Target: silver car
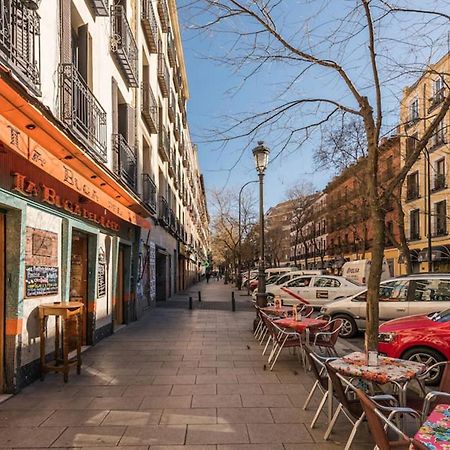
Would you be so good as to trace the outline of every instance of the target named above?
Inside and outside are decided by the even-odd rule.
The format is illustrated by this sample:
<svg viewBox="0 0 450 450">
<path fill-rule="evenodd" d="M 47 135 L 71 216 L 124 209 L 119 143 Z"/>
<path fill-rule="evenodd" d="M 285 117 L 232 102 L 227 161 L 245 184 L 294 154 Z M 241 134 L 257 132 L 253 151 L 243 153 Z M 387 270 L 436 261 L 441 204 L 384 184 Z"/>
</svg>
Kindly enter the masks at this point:
<svg viewBox="0 0 450 450">
<path fill-rule="evenodd" d="M 407 275 L 384 281 L 380 283 L 379 300 L 379 313 L 380 321 L 384 321 L 416 314 L 426 314 L 450 308 L 450 274 L 444 273 L 421 273 L 417 274 Z M 355 336 L 358 331 L 365 328 L 366 310 L 366 302 L 367 288 L 358 294 L 329 303 L 321 308 L 321 312 L 333 318 L 342 318 L 344 322 L 340 335 L 346 339 Z"/>
</svg>

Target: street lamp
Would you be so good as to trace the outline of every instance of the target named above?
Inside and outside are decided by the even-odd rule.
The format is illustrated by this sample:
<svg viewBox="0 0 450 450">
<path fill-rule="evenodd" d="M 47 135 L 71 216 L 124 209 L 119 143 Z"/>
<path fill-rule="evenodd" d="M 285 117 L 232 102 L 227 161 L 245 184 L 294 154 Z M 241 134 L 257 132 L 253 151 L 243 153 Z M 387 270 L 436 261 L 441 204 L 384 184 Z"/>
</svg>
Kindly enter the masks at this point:
<svg viewBox="0 0 450 450">
<path fill-rule="evenodd" d="M 429 151 L 426 146 L 423 150 L 426 157 L 425 160 L 425 169 L 427 177 L 427 231 L 428 229 L 427 238 L 427 251 L 428 269 L 429 273 L 433 271 L 432 250 L 432 234 L 431 227 L 432 223 L 431 216 L 431 170 L 430 155 Z"/>
<path fill-rule="evenodd" d="M 242 285 L 242 260 L 241 256 L 242 252 L 241 251 L 242 235 L 241 212 L 241 200 L 243 189 L 247 186 L 252 183 L 257 183 L 259 180 L 253 180 L 249 181 L 242 186 L 239 192 L 238 201 L 238 263 L 237 286 L 240 291 Z"/>
<path fill-rule="evenodd" d="M 260 249 L 259 260 L 258 283 L 258 289 L 256 297 L 256 304 L 260 307 L 266 306 L 267 302 L 265 283 L 265 272 L 264 225 L 264 173 L 267 167 L 270 150 L 265 146 L 263 141 L 259 141 L 257 146 L 253 150 L 253 155 L 255 159 L 256 169 L 258 173 L 259 183 L 259 189 L 260 203 L 259 207 L 260 229 Z"/>
</svg>

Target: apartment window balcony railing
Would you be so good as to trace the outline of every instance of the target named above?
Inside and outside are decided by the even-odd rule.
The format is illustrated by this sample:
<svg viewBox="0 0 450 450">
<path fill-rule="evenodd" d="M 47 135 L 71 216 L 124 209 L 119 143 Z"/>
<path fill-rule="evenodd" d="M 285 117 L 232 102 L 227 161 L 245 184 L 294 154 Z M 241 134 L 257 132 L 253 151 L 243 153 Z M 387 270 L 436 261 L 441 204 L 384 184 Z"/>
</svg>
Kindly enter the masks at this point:
<svg viewBox="0 0 450 450">
<path fill-rule="evenodd" d="M 0 0 L 0 62 L 12 70 L 13 73 L 36 95 L 40 96 L 40 18 L 37 12 L 26 8 L 20 0 Z"/>
<path fill-rule="evenodd" d="M 406 199 L 408 200 L 412 200 L 416 199 L 420 197 L 419 188 L 415 186 L 413 187 L 409 187 L 407 188 L 407 192 Z"/>
<path fill-rule="evenodd" d="M 445 90 L 446 89 L 442 88 L 440 90 L 435 93 L 434 94 L 429 100 L 430 104 L 428 110 L 429 113 L 433 110 L 440 104 L 444 101 L 445 97 Z"/>
<path fill-rule="evenodd" d="M 111 31 L 110 44 L 111 50 L 127 81 L 130 87 L 138 88 L 138 70 L 137 65 L 138 49 L 126 16 L 126 11 L 122 5 L 113 5 L 111 8 Z"/>
<path fill-rule="evenodd" d="M 410 233 L 410 241 L 416 241 L 421 239 L 420 235 L 421 234 L 417 231 L 412 230 Z"/>
<path fill-rule="evenodd" d="M 447 236 L 448 234 L 447 228 L 444 226 L 440 227 L 439 227 L 433 232 L 432 236 L 434 237 L 438 237 Z"/>
<path fill-rule="evenodd" d="M 161 157 L 163 161 L 169 161 L 169 151 L 170 145 L 167 131 L 164 127 L 160 127 L 158 135 L 158 149 Z"/>
<path fill-rule="evenodd" d="M 174 178 L 175 174 L 175 158 L 174 153 L 175 153 L 173 148 L 170 148 L 169 151 L 168 170 L 169 176 L 173 178 Z"/>
<path fill-rule="evenodd" d="M 174 123 L 175 119 L 176 109 L 175 97 L 172 91 L 170 93 L 168 105 L 168 115 L 171 122 Z"/>
<path fill-rule="evenodd" d="M 179 141 L 181 136 L 181 121 L 179 117 L 180 116 L 177 116 L 174 125 L 174 135 L 177 141 Z"/>
<path fill-rule="evenodd" d="M 165 0 L 158 0 L 157 4 L 158 12 L 161 24 L 162 31 L 165 33 L 168 32 L 169 26 L 169 16 L 168 11 L 167 4 Z"/>
<path fill-rule="evenodd" d="M 443 189 L 444 189 L 447 187 L 446 182 L 446 175 L 442 173 L 439 173 L 434 176 L 433 191 L 437 191 Z"/>
<path fill-rule="evenodd" d="M 160 221 L 166 226 L 169 226 L 170 220 L 169 212 L 169 208 L 167 200 L 162 196 L 160 196 L 159 199 L 159 209 L 158 213 Z"/>
<path fill-rule="evenodd" d="M 172 232 L 175 233 L 176 233 L 176 216 L 174 212 L 170 207 L 169 209 L 169 226 Z"/>
<path fill-rule="evenodd" d="M 141 94 L 141 112 L 145 122 L 150 132 L 154 134 L 157 133 L 159 124 L 158 110 L 158 106 L 154 95 L 149 84 L 147 83 L 142 83 Z"/>
<path fill-rule="evenodd" d="M 157 207 L 157 191 L 155 182 L 149 174 L 143 173 L 143 184 L 142 199 L 149 209 L 156 213 Z"/>
<path fill-rule="evenodd" d="M 142 8 L 141 21 L 143 29 L 146 42 L 150 52 L 153 53 L 157 53 L 158 49 L 158 27 L 156 18 L 154 10 L 152 4 L 152 0 L 142 0 Z"/>
<path fill-rule="evenodd" d="M 132 189 L 135 190 L 136 186 L 137 160 L 135 151 L 127 142 L 124 136 L 120 134 L 115 134 L 112 136 L 113 140 L 113 146 L 114 162 L 113 167 L 114 173 Z"/>
<path fill-rule="evenodd" d="M 170 65 L 173 69 L 176 65 L 176 57 L 175 44 L 170 28 L 169 29 L 167 35 L 167 50 L 169 62 Z"/>
<path fill-rule="evenodd" d="M 163 53 L 158 53 L 158 68 L 157 73 L 158 77 L 158 81 L 160 88 L 163 97 L 167 98 L 169 94 L 169 71 L 166 63 L 165 58 Z"/>
<path fill-rule="evenodd" d="M 60 118 L 83 143 L 88 153 L 96 160 L 102 163 L 107 163 L 107 126 L 106 113 L 98 101 L 89 88 L 81 75 L 73 64 L 61 64 L 59 67 L 59 86 L 60 108 Z"/>
<path fill-rule="evenodd" d="M 103 17 L 108 16 L 108 1 L 106 0 L 90 0 L 90 3 L 93 11 L 96 16 L 100 16 Z"/>
</svg>

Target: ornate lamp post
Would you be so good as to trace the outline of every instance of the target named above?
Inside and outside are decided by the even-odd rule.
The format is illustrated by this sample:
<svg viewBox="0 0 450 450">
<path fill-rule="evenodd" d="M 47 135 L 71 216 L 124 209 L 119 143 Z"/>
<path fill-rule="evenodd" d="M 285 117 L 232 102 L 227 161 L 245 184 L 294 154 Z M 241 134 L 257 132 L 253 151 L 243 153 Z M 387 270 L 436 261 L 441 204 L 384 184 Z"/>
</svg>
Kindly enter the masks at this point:
<svg viewBox="0 0 450 450">
<path fill-rule="evenodd" d="M 258 285 L 258 289 L 256 298 L 256 302 L 258 306 L 262 307 L 266 306 L 267 302 L 265 281 L 265 258 L 264 225 L 264 173 L 267 167 L 270 150 L 265 146 L 263 141 L 259 141 L 258 146 L 253 149 L 253 156 L 254 156 L 259 179 L 260 203 L 259 208 L 260 230 L 260 247 L 259 262 Z"/>
</svg>

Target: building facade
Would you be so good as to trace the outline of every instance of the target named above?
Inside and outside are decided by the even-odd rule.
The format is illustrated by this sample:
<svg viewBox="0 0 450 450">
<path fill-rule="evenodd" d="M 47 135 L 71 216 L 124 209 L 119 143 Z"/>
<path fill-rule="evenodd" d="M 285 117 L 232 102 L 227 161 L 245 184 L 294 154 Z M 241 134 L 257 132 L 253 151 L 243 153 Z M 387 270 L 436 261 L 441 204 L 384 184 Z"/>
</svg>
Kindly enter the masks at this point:
<svg viewBox="0 0 450 450">
<path fill-rule="evenodd" d="M 448 234 L 449 197 L 448 158 L 450 148 L 449 133 L 450 113 L 447 113 L 428 143 L 427 147 L 408 173 L 403 190 L 403 206 L 405 214 L 405 225 L 414 271 L 428 271 L 428 240 L 432 240 L 432 271 L 450 271 L 450 240 Z M 417 139 L 421 137 L 439 110 L 444 99 L 447 94 L 450 64 L 450 54 L 447 54 L 422 75 L 415 84 L 405 89 L 400 107 L 402 163 L 414 149 Z M 400 270 L 405 271 L 405 266 L 401 263 Z"/>
<path fill-rule="evenodd" d="M 199 170 L 197 150 L 190 140 L 186 109 L 189 96 L 175 1 L 119 1 L 109 4 L 101 0 L 45 0 L 36 11 L 28 9 L 20 0 L 0 0 L 3 19 L 0 23 L 0 157 L 2 161 L 0 170 L 0 392 L 15 392 L 39 374 L 39 331 L 38 306 L 43 303 L 75 300 L 84 302 L 83 344 L 92 345 L 121 325 L 135 319 L 155 301 L 165 299 L 197 279 L 208 254 L 208 220 L 203 180 Z M 49 322 L 47 333 L 50 338 L 55 331 Z"/>
</svg>

